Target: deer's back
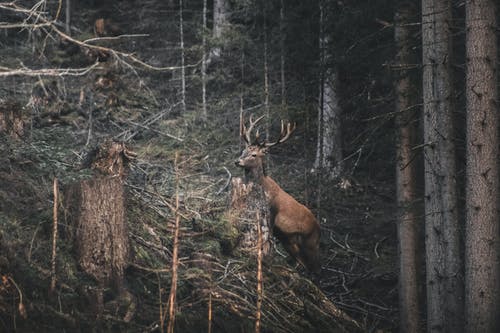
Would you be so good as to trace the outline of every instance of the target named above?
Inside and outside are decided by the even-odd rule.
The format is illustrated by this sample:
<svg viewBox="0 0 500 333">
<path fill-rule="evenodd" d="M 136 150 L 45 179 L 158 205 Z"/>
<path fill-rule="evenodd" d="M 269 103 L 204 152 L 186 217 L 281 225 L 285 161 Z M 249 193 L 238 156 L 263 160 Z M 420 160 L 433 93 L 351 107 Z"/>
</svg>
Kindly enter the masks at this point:
<svg viewBox="0 0 500 333">
<path fill-rule="evenodd" d="M 279 185 L 267 176 L 266 183 L 264 185 L 267 195 L 269 196 L 271 208 L 275 215 L 274 220 L 275 227 L 279 228 L 282 233 L 289 234 L 297 234 L 308 235 L 312 233 L 319 233 L 319 225 L 311 211 L 279 187 Z"/>
</svg>

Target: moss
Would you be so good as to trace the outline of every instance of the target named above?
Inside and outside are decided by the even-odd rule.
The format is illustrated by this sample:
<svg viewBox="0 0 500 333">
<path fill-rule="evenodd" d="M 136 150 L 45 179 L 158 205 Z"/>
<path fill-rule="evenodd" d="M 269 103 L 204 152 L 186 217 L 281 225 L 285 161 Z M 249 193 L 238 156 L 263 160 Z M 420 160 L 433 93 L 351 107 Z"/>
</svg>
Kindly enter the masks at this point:
<svg viewBox="0 0 500 333">
<path fill-rule="evenodd" d="M 222 251 L 226 254 L 230 254 L 236 246 L 241 236 L 238 230 L 231 222 L 230 218 L 223 216 L 218 222 L 217 227 L 215 231 L 219 238 L 220 243 Z"/>
</svg>

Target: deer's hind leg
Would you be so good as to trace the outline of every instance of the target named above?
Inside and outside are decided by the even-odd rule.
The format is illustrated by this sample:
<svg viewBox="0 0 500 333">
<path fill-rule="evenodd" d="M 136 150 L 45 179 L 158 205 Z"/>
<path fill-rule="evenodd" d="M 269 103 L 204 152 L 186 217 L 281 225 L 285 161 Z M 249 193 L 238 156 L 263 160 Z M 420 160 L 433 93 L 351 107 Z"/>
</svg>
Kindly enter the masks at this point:
<svg viewBox="0 0 500 333">
<path fill-rule="evenodd" d="M 287 251 L 298 263 L 307 268 L 305 257 L 303 256 L 302 241 L 302 236 L 298 234 L 294 234 L 290 235 L 284 235 L 280 240 Z"/>
<path fill-rule="evenodd" d="M 307 264 L 307 267 L 311 273 L 312 272 L 316 274 L 320 274 L 321 272 L 320 254 L 319 247 L 319 233 L 314 233 L 306 237 L 301 248 L 302 252 L 301 254 Z"/>
</svg>

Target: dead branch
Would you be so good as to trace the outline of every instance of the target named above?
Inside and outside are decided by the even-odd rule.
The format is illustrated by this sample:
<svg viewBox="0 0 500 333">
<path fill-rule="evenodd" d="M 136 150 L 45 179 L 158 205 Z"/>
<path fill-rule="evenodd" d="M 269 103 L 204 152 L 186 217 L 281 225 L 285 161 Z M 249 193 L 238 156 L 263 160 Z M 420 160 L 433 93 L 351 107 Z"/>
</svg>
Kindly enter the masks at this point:
<svg viewBox="0 0 500 333">
<path fill-rule="evenodd" d="M 175 312 L 176 301 L 178 266 L 179 231 L 180 217 L 178 213 L 179 209 L 179 172 L 178 167 L 179 153 L 176 151 L 174 163 L 174 167 L 176 175 L 176 194 L 175 217 L 175 227 L 173 240 L 173 244 L 172 271 L 172 279 L 169 300 L 169 319 L 167 329 L 168 333 L 174 333 L 174 326 L 176 311 Z"/>
<path fill-rule="evenodd" d="M 224 170 L 228 173 L 228 177 L 226 182 L 224 186 L 220 189 L 219 190 L 216 194 L 218 195 L 224 191 L 229 185 L 231 181 L 232 177 L 232 175 L 228 169 L 224 166 Z"/>
<path fill-rule="evenodd" d="M 56 265 L 57 245 L 57 241 L 58 219 L 58 199 L 59 195 L 58 182 L 57 178 L 54 178 L 53 185 L 53 194 L 54 198 L 53 209 L 53 226 L 52 249 L 52 253 L 51 272 L 51 276 L 50 293 L 54 292 L 56 285 Z"/>
<path fill-rule="evenodd" d="M 0 77 L 15 76 L 27 76 L 31 77 L 52 76 L 82 76 L 87 74 L 92 70 L 101 68 L 100 64 L 97 62 L 92 65 L 87 67 L 81 68 L 66 68 L 60 69 L 56 68 L 42 69 L 33 69 L 25 67 L 17 69 L 13 69 L 1 66 L 0 67 Z"/>
<path fill-rule="evenodd" d="M 255 333 L 260 333 L 261 321 L 261 312 L 263 293 L 263 279 L 262 268 L 263 248 L 262 250 L 263 245 L 262 232 L 260 222 L 260 215 L 258 210 L 257 212 L 256 220 L 258 233 L 257 250 L 257 295 L 256 312 Z"/>
<path fill-rule="evenodd" d="M 181 69 L 197 67 L 201 62 L 201 60 L 194 64 L 182 66 L 172 66 L 158 67 L 146 63 L 133 54 L 120 51 L 107 47 L 91 44 L 87 41 L 81 41 L 74 38 L 59 29 L 56 24 L 56 20 L 52 20 L 46 17 L 46 13 L 41 11 L 37 5 L 31 8 L 22 7 L 15 2 L 1 2 L 0 9 L 24 15 L 26 16 L 25 20 L 21 23 L 12 23 L 0 24 L 0 29 L 10 29 L 14 28 L 21 29 L 30 29 L 33 31 L 39 29 L 50 29 L 63 40 L 79 46 L 84 49 L 88 49 L 113 56 L 117 60 L 127 67 L 133 67 L 134 64 L 149 70 L 158 71 L 169 71 Z M 41 69 L 37 70 L 15 69 L 4 67 L 0 67 L 0 76 L 15 76 L 19 75 L 32 76 L 53 76 L 70 75 L 76 73 L 71 69 L 60 70 L 54 69 Z M 76 69 L 77 75 L 82 75 L 94 68 L 90 67 L 83 69 Z"/>
</svg>

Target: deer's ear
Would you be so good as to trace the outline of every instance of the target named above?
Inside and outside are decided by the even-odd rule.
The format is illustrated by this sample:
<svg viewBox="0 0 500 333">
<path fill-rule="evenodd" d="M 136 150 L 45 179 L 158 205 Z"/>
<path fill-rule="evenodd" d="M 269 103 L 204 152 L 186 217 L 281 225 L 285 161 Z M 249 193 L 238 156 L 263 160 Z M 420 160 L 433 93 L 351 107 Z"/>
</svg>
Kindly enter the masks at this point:
<svg viewBox="0 0 500 333">
<path fill-rule="evenodd" d="M 268 148 L 267 147 L 263 147 L 259 150 L 263 153 L 261 154 L 267 154 L 268 152 Z"/>
</svg>

